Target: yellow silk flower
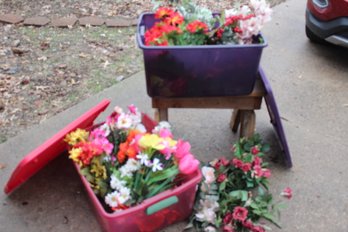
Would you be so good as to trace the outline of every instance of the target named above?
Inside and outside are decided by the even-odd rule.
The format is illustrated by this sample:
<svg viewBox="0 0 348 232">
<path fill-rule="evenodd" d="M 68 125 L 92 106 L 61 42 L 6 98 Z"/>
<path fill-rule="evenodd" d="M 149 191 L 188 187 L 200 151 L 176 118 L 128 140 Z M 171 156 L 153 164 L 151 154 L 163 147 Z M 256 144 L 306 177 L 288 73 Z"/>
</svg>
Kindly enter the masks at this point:
<svg viewBox="0 0 348 232">
<path fill-rule="evenodd" d="M 144 137 L 143 135 L 139 141 L 139 145 L 144 148 L 152 148 L 157 150 L 161 150 L 165 148 L 165 146 L 163 143 L 164 139 L 155 134 L 145 134 Z"/>
<path fill-rule="evenodd" d="M 83 142 L 86 141 L 89 135 L 89 134 L 86 130 L 80 129 L 78 129 L 70 133 L 65 137 L 64 141 L 68 143 L 68 144 L 73 146 L 79 142 Z"/>
</svg>

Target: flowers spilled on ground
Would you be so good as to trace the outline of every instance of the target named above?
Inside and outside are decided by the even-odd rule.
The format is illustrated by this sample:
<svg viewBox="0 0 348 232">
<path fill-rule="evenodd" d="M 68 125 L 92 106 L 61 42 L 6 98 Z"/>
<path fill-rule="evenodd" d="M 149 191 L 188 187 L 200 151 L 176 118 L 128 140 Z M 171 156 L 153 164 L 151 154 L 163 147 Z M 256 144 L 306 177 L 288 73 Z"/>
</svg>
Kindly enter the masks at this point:
<svg viewBox="0 0 348 232">
<path fill-rule="evenodd" d="M 202 168 L 203 178 L 198 192 L 194 209 L 191 219 L 190 227 L 194 227 L 197 231 L 224 231 L 229 232 L 242 231 L 263 232 L 267 229 L 266 225 L 260 223 L 260 219 L 265 219 L 280 227 L 277 221 L 277 216 L 282 205 L 273 203 L 272 195 L 268 191 L 268 179 L 271 175 L 271 171 L 267 168 L 268 164 L 263 161 L 263 156 L 269 149 L 268 144 L 263 144 L 259 135 L 256 135 L 249 139 L 241 138 L 233 147 L 234 159 L 228 160 L 224 157 L 212 161 Z M 292 191 L 288 186 L 281 194 L 289 199 L 292 197 Z"/>
<path fill-rule="evenodd" d="M 166 122 L 161 122 L 150 132 L 146 131 L 145 127 L 142 123 L 142 115 L 134 105 L 128 106 L 128 112 L 124 112 L 121 108 L 116 107 L 112 113 L 103 124 L 89 131 L 79 129 L 67 135 L 65 140 L 70 146 L 69 153 L 69 157 L 79 165 L 81 174 L 85 176 L 95 193 L 108 208 L 113 211 L 120 211 L 141 203 L 145 199 L 149 198 L 178 185 L 185 179 L 185 176 L 194 173 L 199 167 L 199 161 L 194 158 L 190 151 L 191 146 L 187 141 L 181 140 L 175 140 L 170 130 L 170 125 Z"/>
<path fill-rule="evenodd" d="M 177 45 L 198 45 L 221 44 L 240 44 L 263 43 L 262 38 L 259 34 L 264 24 L 271 20 L 271 16 L 272 10 L 266 0 L 250 0 L 247 4 L 241 5 L 236 5 L 231 9 L 227 9 L 219 14 L 215 14 L 206 8 L 198 6 L 189 0 L 183 0 L 178 4 L 166 4 L 161 1 L 157 2 L 155 16 L 158 21 L 150 28 L 145 33 L 145 44 L 158 46 Z"/>
</svg>

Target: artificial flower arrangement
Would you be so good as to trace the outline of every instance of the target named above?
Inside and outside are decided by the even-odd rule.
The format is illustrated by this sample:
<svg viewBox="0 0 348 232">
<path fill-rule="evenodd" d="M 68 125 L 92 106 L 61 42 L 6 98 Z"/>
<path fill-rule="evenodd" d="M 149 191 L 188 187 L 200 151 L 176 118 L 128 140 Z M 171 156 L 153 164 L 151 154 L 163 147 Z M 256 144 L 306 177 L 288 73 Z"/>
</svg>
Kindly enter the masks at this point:
<svg viewBox="0 0 348 232">
<path fill-rule="evenodd" d="M 66 136 L 65 141 L 70 145 L 69 154 L 69 158 L 73 160 L 80 168 L 80 172 L 88 181 L 95 194 L 96 194 L 108 212 L 122 211 L 131 207 L 139 204 L 144 200 L 179 185 L 187 175 L 191 174 L 199 169 L 199 162 L 190 152 L 190 144 L 186 141 L 180 139 L 175 141 L 170 130 L 170 125 L 166 122 L 161 122 L 151 131 L 146 131 L 145 127 L 142 123 L 142 115 L 134 105 L 128 106 L 128 111 L 124 112 L 120 107 L 116 107 L 114 111 L 106 120 L 103 124 L 96 126 L 90 130 L 77 129 Z"/>
<path fill-rule="evenodd" d="M 263 39 L 260 35 L 260 32 L 265 23 L 271 20 L 271 16 L 272 10 L 266 0 L 251 0 L 244 4 L 235 5 L 232 9 L 228 9 L 220 13 L 215 13 L 204 7 L 199 6 L 190 0 L 172 1 L 167 2 L 156 1 L 155 10 L 156 8 L 155 17 L 158 21 L 149 29 L 145 33 L 145 44 L 158 46 L 177 45 L 200 45 L 223 44 L 242 44 L 263 43 Z"/>
<path fill-rule="evenodd" d="M 194 227 L 197 231 L 207 231 L 211 232 L 218 231 L 235 232 L 240 231 L 245 232 L 249 231 L 254 232 L 266 232 L 267 226 L 259 222 L 260 219 L 265 219 L 280 227 L 276 214 L 279 215 L 279 209 L 283 207 L 282 203 L 274 204 L 272 194 L 268 192 L 268 179 L 271 175 L 270 171 L 267 167 L 267 163 L 263 161 L 262 157 L 269 148 L 268 144 L 263 144 L 259 135 L 256 135 L 249 139 L 241 138 L 233 147 L 234 159 L 228 160 L 224 157 L 212 161 L 202 168 L 203 179 L 196 197 L 196 201 L 190 224 L 188 228 Z M 290 199 L 292 196 L 292 190 L 288 187 L 280 194 Z"/>
</svg>

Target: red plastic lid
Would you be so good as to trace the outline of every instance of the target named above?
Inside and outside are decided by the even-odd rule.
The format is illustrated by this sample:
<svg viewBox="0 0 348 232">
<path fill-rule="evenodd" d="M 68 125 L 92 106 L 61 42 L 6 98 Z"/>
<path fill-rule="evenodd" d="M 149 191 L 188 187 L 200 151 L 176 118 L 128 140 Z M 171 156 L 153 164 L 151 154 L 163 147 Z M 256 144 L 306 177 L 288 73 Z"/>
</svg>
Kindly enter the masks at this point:
<svg viewBox="0 0 348 232">
<path fill-rule="evenodd" d="M 67 146 L 63 140 L 66 135 L 72 131 L 78 128 L 86 128 L 92 126 L 94 121 L 102 111 L 103 112 L 111 102 L 108 100 L 104 100 L 74 121 L 67 126 L 34 150 L 24 157 L 21 161 L 17 166 L 6 185 L 4 191 L 7 195 L 11 193 L 22 184 L 26 181 L 32 176 L 40 170 L 52 160 L 58 156 L 64 151 L 66 150 Z"/>
</svg>

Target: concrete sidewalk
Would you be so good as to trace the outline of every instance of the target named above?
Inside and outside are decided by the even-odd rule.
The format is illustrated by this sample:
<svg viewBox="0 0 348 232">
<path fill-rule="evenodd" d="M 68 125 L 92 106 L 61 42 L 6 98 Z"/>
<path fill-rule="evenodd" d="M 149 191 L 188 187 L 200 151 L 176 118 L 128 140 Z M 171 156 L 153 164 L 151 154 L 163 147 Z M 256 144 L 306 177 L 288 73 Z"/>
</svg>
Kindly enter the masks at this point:
<svg viewBox="0 0 348 232">
<path fill-rule="evenodd" d="M 264 49 L 261 63 L 272 86 L 283 122 L 294 165 L 292 169 L 288 170 L 278 163 L 272 163 L 271 189 L 276 199 L 281 199 L 276 195 L 288 186 L 293 187 L 294 197 L 287 204 L 287 209 L 283 210 L 281 223 L 285 232 L 301 231 L 306 232 L 314 231 L 319 232 L 329 231 L 338 232 L 348 231 L 348 176 L 347 168 L 348 132 L 348 51 L 340 48 L 325 47 L 309 43 L 304 33 L 304 24 L 305 0 L 290 0 L 274 8 L 273 19 L 262 32 L 270 45 Z M 81 183 L 71 163 L 65 156 L 60 156 L 27 182 L 10 196 L 0 193 L 0 232 L 25 231 L 29 232 L 50 231 L 101 231 Z M 108 110 L 98 118 L 102 120 L 115 104 L 124 107 L 133 103 L 146 113 L 152 115 L 151 102 L 146 93 L 144 72 L 140 72 L 126 80 L 94 96 L 30 129 L 0 145 L 0 162 L 7 166 L 0 170 L 0 187 L 5 185 L 15 167 L 23 157 L 70 122 L 105 98 L 110 98 L 112 102 Z M 230 110 L 208 110 L 178 109 L 169 111 L 169 119 L 174 127 L 175 137 L 182 137 L 190 141 L 194 153 L 203 161 L 208 161 L 216 157 L 224 156 L 231 157 L 230 146 L 238 138 L 229 129 Z M 262 134 L 266 142 L 271 143 L 273 149 L 271 155 L 276 156 L 280 150 L 264 104 L 263 109 L 257 112 L 257 132 Z M 180 223 L 162 231 L 181 231 L 186 223 Z M 273 231 L 281 231 L 273 227 Z"/>
</svg>

